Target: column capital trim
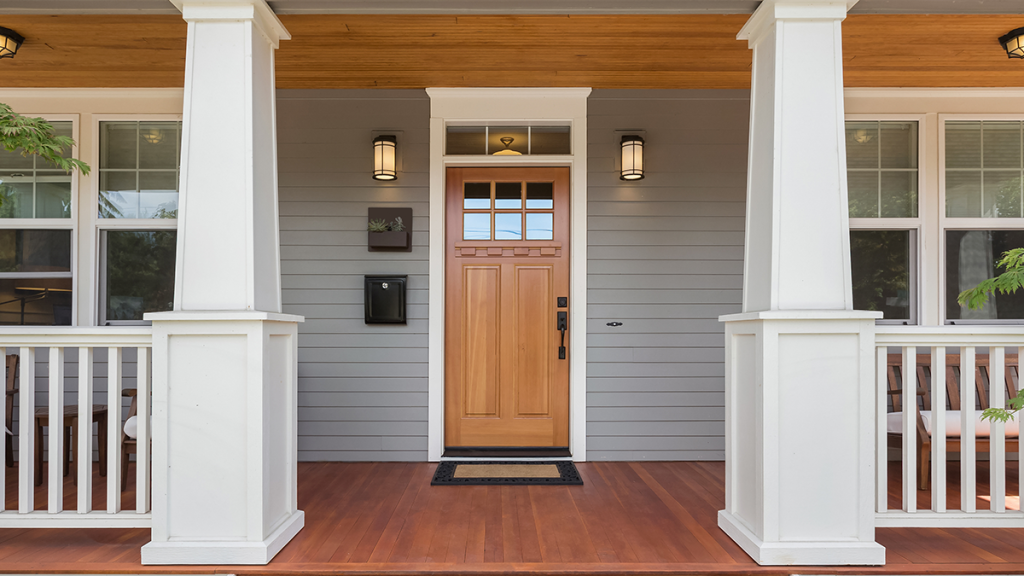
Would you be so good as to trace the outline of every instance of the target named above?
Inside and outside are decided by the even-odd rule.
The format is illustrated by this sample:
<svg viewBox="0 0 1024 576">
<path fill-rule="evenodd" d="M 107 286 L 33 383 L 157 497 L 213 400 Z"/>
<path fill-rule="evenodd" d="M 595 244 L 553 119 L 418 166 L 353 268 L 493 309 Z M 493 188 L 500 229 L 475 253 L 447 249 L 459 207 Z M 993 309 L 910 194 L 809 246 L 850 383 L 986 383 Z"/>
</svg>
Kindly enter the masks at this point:
<svg viewBox="0 0 1024 576">
<path fill-rule="evenodd" d="M 204 21 L 236 21 L 251 20 L 271 42 L 276 49 L 279 45 L 279 41 L 291 39 L 291 35 L 265 0 L 171 0 L 172 4 L 181 11 L 184 19 L 189 22 Z"/>
<path fill-rule="evenodd" d="M 754 46 L 767 31 L 779 20 L 844 20 L 848 10 L 856 4 L 859 0 L 764 0 L 737 34 L 737 40 L 747 40 L 750 47 Z"/>
</svg>

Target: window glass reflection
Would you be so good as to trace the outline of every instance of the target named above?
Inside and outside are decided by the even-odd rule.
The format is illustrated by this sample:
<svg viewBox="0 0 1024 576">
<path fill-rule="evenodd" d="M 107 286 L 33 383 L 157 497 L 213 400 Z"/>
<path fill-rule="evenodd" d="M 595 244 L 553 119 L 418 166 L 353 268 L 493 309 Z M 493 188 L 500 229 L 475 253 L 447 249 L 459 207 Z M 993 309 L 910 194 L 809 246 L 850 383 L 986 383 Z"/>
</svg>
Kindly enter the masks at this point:
<svg viewBox="0 0 1024 576">
<path fill-rule="evenodd" d="M 490 213 L 466 213 L 463 215 L 464 225 L 463 240 L 491 240 L 490 217 Z"/>
<path fill-rule="evenodd" d="M 490 182 L 482 182 L 478 183 L 464 183 L 464 209 L 488 209 L 491 207 L 490 200 Z"/>
<path fill-rule="evenodd" d="M 517 213 L 507 214 L 503 213 L 495 214 L 495 240 L 521 240 L 523 235 L 522 232 L 522 213 Z"/>
<path fill-rule="evenodd" d="M 553 209 L 553 184 L 549 182 L 530 182 L 526 184 L 526 209 Z"/>
<path fill-rule="evenodd" d="M 520 182 L 499 182 L 495 184 L 495 209 L 521 209 L 522 205 L 522 187 Z"/>
<path fill-rule="evenodd" d="M 549 213 L 528 213 L 526 216 L 526 240 L 553 240 L 553 215 Z"/>
</svg>

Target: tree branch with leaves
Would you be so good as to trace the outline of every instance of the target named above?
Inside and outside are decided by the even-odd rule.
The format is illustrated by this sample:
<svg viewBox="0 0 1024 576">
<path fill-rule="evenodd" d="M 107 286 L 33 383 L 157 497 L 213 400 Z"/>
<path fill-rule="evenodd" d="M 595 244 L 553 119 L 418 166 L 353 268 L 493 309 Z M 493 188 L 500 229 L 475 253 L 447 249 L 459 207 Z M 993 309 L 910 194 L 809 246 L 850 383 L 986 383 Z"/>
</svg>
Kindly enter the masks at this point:
<svg viewBox="0 0 1024 576">
<path fill-rule="evenodd" d="M 65 149 L 70 150 L 74 145 L 73 138 L 57 135 L 52 125 L 43 119 L 23 116 L 13 111 L 9 105 L 0 103 L 0 144 L 7 152 L 19 152 L 24 156 L 34 155 L 69 173 L 77 169 L 84 175 L 89 174 L 90 168 L 84 161 L 73 158 L 67 158 L 63 156 Z"/>
<path fill-rule="evenodd" d="M 997 269 L 1001 268 L 1005 271 L 997 276 L 983 281 L 973 288 L 961 292 L 956 299 L 959 304 L 973 310 L 981 309 L 988 301 L 990 297 L 998 293 L 1006 295 L 1016 293 L 1024 284 L 1024 248 L 1015 248 L 1003 253 L 1002 257 L 996 264 Z M 1020 390 L 1017 396 L 1009 399 L 1006 408 L 989 408 L 984 410 L 982 414 L 982 420 L 1005 422 L 1014 418 L 1014 414 L 1024 409 L 1024 390 Z"/>
</svg>

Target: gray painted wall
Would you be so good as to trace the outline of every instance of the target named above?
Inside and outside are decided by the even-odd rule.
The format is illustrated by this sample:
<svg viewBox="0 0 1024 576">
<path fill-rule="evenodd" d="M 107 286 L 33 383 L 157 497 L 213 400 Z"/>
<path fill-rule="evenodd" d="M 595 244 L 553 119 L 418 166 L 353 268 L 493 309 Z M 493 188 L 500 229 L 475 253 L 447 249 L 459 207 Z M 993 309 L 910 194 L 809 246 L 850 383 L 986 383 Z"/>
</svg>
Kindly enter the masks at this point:
<svg viewBox="0 0 1024 576">
<path fill-rule="evenodd" d="M 724 330 L 717 316 L 740 311 L 741 301 L 749 95 L 747 91 L 670 91 L 604 90 L 592 92 L 588 109 L 588 385 L 588 458 L 594 460 L 717 460 L 724 459 Z M 615 130 L 645 129 L 645 180 L 629 183 L 618 180 L 618 143 Z M 619 328 L 606 326 L 612 320 L 624 323 Z"/>
<path fill-rule="evenodd" d="M 306 316 L 306 322 L 299 325 L 299 459 L 305 461 L 328 460 L 424 461 L 427 457 L 427 279 L 429 102 L 423 90 L 278 91 L 278 133 L 283 301 L 285 312 Z M 363 318 L 363 278 L 364 274 L 408 274 L 408 325 L 365 325 Z M 413 208 L 413 252 L 368 252 L 366 232 L 367 209 L 376 205 Z M 388 183 L 372 180 L 372 130 L 401 129 L 398 139 L 402 169 L 398 180 Z"/>
<path fill-rule="evenodd" d="M 723 330 L 716 317 L 740 310 L 748 108 L 746 91 L 594 91 L 589 106 L 589 190 L 588 457 L 594 459 L 720 459 L 724 457 Z M 427 273 L 429 100 L 423 91 L 279 91 L 278 109 L 283 293 L 285 311 L 306 316 L 299 338 L 299 447 L 301 460 L 426 460 L 427 421 Z M 363 323 L 362 276 L 371 273 L 409 274 L 409 326 L 368 326 Z M 368 206 L 412 206 L 414 213 L 413 253 L 367 252 L 365 225 Z M 617 179 L 617 128 L 647 131 L 647 179 L 629 185 Z M 403 168 L 396 183 L 381 183 L 370 179 L 372 130 L 398 129 Z M 605 326 L 610 321 L 624 322 L 619 328 Z"/>
</svg>

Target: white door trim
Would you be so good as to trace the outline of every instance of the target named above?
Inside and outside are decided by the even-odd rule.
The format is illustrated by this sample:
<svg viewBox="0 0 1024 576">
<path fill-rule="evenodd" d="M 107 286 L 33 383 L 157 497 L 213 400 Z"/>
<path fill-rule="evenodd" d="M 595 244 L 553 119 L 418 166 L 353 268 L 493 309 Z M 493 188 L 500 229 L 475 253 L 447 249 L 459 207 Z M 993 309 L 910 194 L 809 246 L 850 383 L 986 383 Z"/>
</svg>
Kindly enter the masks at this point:
<svg viewBox="0 0 1024 576">
<path fill-rule="evenodd" d="M 570 369 L 570 449 L 574 461 L 586 461 L 587 199 L 587 100 L 591 88 L 427 88 L 431 100 L 429 181 L 430 193 L 429 219 L 428 374 L 428 461 L 439 461 L 443 450 L 444 430 L 444 364 L 445 176 L 448 166 L 548 166 L 557 165 L 570 167 L 570 328 L 569 333 Z M 444 156 L 445 126 L 450 123 L 488 125 L 519 125 L 565 123 L 571 126 L 572 154 L 567 156 Z"/>
</svg>

